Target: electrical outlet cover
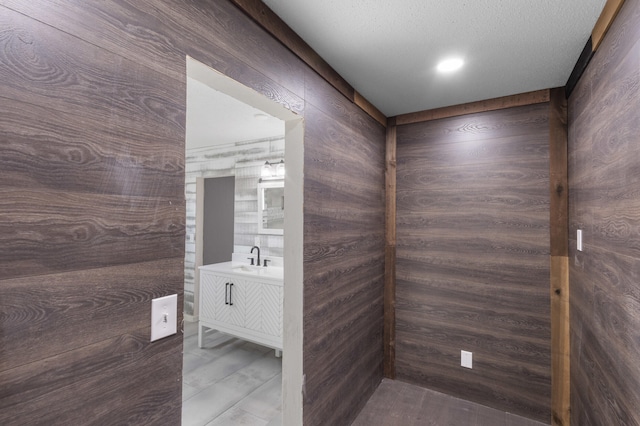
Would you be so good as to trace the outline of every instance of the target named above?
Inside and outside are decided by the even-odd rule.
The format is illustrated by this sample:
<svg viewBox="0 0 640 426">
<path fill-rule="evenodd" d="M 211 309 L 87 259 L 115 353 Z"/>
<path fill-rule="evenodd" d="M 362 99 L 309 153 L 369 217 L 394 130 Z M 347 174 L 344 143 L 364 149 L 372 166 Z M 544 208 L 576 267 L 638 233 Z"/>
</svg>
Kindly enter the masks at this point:
<svg viewBox="0 0 640 426">
<path fill-rule="evenodd" d="M 583 230 L 578 229 L 577 232 L 577 250 L 579 251 L 583 251 L 582 231 Z"/>
<path fill-rule="evenodd" d="M 151 342 L 152 342 L 177 333 L 177 294 L 175 294 L 151 300 L 152 301 L 151 314 Z"/>
<path fill-rule="evenodd" d="M 472 368 L 472 352 L 470 352 L 462 350 L 461 353 L 461 366 L 467 368 Z"/>
</svg>

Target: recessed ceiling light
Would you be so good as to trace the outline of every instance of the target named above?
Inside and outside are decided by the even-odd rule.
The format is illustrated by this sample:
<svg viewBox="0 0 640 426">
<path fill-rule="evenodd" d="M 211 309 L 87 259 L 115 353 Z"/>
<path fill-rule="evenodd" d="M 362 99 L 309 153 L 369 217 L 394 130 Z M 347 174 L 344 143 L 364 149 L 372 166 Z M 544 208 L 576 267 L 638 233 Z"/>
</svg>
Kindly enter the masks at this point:
<svg viewBox="0 0 640 426">
<path fill-rule="evenodd" d="M 263 121 L 268 119 L 269 117 L 265 114 L 260 113 L 256 113 L 255 115 L 254 113 L 254 118 L 257 120 Z"/>
<path fill-rule="evenodd" d="M 437 68 L 438 72 L 447 73 L 459 70 L 464 64 L 464 61 L 460 58 L 448 58 L 438 63 Z"/>
</svg>

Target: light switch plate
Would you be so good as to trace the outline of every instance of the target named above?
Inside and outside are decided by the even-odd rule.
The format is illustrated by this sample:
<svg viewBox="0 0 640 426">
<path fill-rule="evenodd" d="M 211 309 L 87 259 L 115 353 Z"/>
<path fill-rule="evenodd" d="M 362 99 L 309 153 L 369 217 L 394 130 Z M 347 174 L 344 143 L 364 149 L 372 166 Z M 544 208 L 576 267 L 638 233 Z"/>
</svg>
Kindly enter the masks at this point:
<svg viewBox="0 0 640 426">
<path fill-rule="evenodd" d="M 461 366 L 467 368 L 471 369 L 472 367 L 472 352 L 470 352 L 462 350 L 461 353 Z"/>
<path fill-rule="evenodd" d="M 578 229 L 577 232 L 577 250 L 579 251 L 583 251 L 582 232 L 582 230 Z"/>
<path fill-rule="evenodd" d="M 177 294 L 152 299 L 151 316 L 151 342 L 152 342 L 177 333 Z"/>
</svg>

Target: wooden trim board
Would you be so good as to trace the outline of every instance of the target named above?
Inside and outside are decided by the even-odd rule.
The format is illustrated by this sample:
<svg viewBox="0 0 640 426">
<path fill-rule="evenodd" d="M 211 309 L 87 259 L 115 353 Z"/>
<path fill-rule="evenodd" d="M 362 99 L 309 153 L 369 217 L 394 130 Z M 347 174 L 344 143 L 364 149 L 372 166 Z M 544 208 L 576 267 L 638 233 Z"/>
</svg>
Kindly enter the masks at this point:
<svg viewBox="0 0 640 426">
<path fill-rule="evenodd" d="M 384 295 L 384 330 L 383 334 L 384 350 L 384 377 L 395 380 L 395 295 L 396 281 L 395 277 L 396 267 L 396 145 L 397 128 L 391 119 L 387 126 L 386 147 L 386 170 L 385 174 L 386 186 L 386 207 L 385 220 L 386 224 L 385 237 L 385 272 Z"/>
<path fill-rule="evenodd" d="M 568 175 L 567 166 L 568 162 L 567 151 L 568 136 L 567 131 L 567 101 L 565 97 L 563 88 L 550 89 L 550 114 L 549 118 L 550 138 L 549 152 L 550 162 L 550 250 L 551 256 L 568 256 Z"/>
<path fill-rule="evenodd" d="M 464 104 L 411 113 L 400 115 L 395 117 L 396 125 L 403 125 L 434 120 L 475 113 L 497 110 L 513 107 L 549 102 L 549 90 L 545 89 L 537 91 L 497 98 Z"/>
<path fill-rule="evenodd" d="M 356 90 L 354 93 L 354 103 L 360 107 L 364 111 L 381 124 L 385 126 L 387 125 L 387 120 L 386 116 L 382 113 L 372 104 L 358 92 Z"/>
<path fill-rule="evenodd" d="M 552 426 L 570 426 L 570 332 L 569 301 L 568 225 L 568 162 L 567 103 L 563 88 L 550 89 L 550 112 L 549 123 L 550 133 L 549 144 L 550 166 L 550 295 L 551 303 L 551 365 L 552 395 L 551 400 Z"/>
<path fill-rule="evenodd" d="M 569 294 L 569 265 L 567 256 L 551 256 L 551 290 L 550 294 L 551 302 L 551 346 L 552 366 L 551 370 L 552 382 L 551 411 L 552 415 L 551 426 L 570 426 L 570 339 Z"/>
<path fill-rule="evenodd" d="M 624 3 L 624 0 L 608 0 L 603 9 L 592 31 L 591 39 L 592 41 L 592 51 L 595 52 L 599 46 L 614 20 Z"/>
</svg>

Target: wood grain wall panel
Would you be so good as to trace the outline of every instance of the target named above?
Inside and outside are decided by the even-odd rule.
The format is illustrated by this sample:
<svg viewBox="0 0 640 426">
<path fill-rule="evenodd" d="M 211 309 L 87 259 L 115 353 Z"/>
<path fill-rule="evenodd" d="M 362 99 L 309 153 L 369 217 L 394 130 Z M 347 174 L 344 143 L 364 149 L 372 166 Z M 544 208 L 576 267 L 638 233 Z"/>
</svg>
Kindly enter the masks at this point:
<svg viewBox="0 0 640 426">
<path fill-rule="evenodd" d="M 184 79 L 184 60 L 182 51 L 169 36 L 176 32 L 179 27 L 174 24 L 176 18 L 170 15 L 162 14 L 159 9 L 150 7 L 150 2 L 141 1 L 135 2 L 113 2 L 64 0 L 56 3 L 48 2 L 25 2 L 10 0 L 0 0 L 1 5 L 86 41 L 99 48 L 127 58 L 133 51 L 139 55 L 139 60 L 157 71 L 177 79 Z"/>
<path fill-rule="evenodd" d="M 278 39 L 294 53 L 304 61 L 309 67 L 320 75 L 348 99 L 354 101 L 354 89 L 323 59 L 298 35 L 277 15 L 260 0 L 234 0 L 232 1 L 247 13 L 250 17 L 261 25 L 267 31 Z"/>
<path fill-rule="evenodd" d="M 0 225 L 0 277 L 5 278 L 37 275 L 70 270 L 92 268 L 181 256 L 184 251 L 184 199 L 168 199 L 118 196 L 68 192 L 0 189 L 0 204 L 5 220 Z"/>
<path fill-rule="evenodd" d="M 584 343 L 583 338 L 592 338 L 589 330 L 584 328 L 582 318 L 593 315 L 593 285 L 589 280 L 589 276 L 584 269 L 584 257 L 581 252 L 576 252 L 575 239 L 569 241 L 569 251 L 576 254 L 570 258 L 570 289 L 571 293 L 570 306 L 570 319 L 571 357 L 570 362 L 574 364 L 570 371 L 570 392 L 571 420 L 572 424 L 595 426 L 592 411 L 597 404 L 593 394 L 593 388 L 587 387 L 576 388 L 573 383 L 587 383 L 590 379 L 591 371 L 587 371 L 588 364 L 582 347 Z M 585 406 L 591 407 L 591 412 L 576 408 Z M 573 285 L 574 282 L 581 282 L 579 286 Z M 570 207 L 573 201 L 570 200 Z"/>
<path fill-rule="evenodd" d="M 65 352 L 37 362 L 1 372 L 0 379 L 3 383 L 0 399 L 0 423 L 5 424 L 27 424 L 31 425 L 74 424 L 96 425 L 101 424 L 180 424 L 180 399 L 176 400 L 175 395 L 181 395 L 181 373 L 175 366 L 182 363 L 180 334 L 154 343 L 149 343 L 149 328 L 145 327 L 122 335 L 84 346 L 78 350 Z M 163 369 L 164 374 L 157 374 L 158 369 Z"/>
<path fill-rule="evenodd" d="M 304 356 L 306 387 L 304 420 L 309 425 L 349 425 L 353 420 L 382 379 L 382 357 L 384 250 L 384 128 L 377 124 L 372 130 L 353 126 L 354 114 L 366 114 L 338 100 L 322 97 L 325 101 L 320 109 L 309 103 L 305 109 L 305 273 Z"/>
<path fill-rule="evenodd" d="M 120 126 L 128 128 L 125 138 L 119 130 L 108 125 L 104 120 L 87 116 L 78 121 L 74 115 L 51 109 L 45 105 L 36 105 L 6 98 L 0 98 L 0 114 L 3 118 L 3 131 L 0 141 L 2 145 L 2 155 L 0 161 L 3 183 L 7 187 L 29 188 L 34 186 L 53 191 L 61 189 L 92 193 L 177 198 L 182 196 L 184 189 L 180 183 L 183 173 L 184 154 L 175 143 L 176 134 L 168 134 L 157 126 L 142 127 L 132 119 L 119 118 Z M 33 116 L 47 119 L 29 120 Z"/>
<path fill-rule="evenodd" d="M 3 53 L 0 70 L 0 77 L 3 81 L 3 97 L 19 100 L 80 116 L 88 115 L 105 126 L 116 126 L 120 117 L 132 118 L 150 128 L 161 126 L 165 132 L 172 131 L 171 136 L 184 138 L 186 79 L 177 80 L 145 68 L 135 62 L 96 48 L 90 44 L 37 22 L 16 12 L 5 10 L 0 17 L 0 26 L 11 30 L 5 32 L 6 36 L 1 39 Z"/>
<path fill-rule="evenodd" d="M 362 110 L 346 98 L 340 96 L 336 96 L 330 84 L 314 73 L 310 72 L 306 74 L 305 85 L 305 98 L 306 104 L 309 104 L 324 112 L 332 119 L 353 127 L 355 131 L 368 139 L 378 138 L 381 130 L 384 126 L 378 122 L 368 114 L 362 114 Z"/>
<path fill-rule="evenodd" d="M 201 51 L 204 58 L 211 57 L 211 49 L 207 48 L 207 43 L 215 44 L 217 48 L 230 53 L 243 64 L 247 64 L 259 71 L 263 82 L 266 76 L 282 87 L 302 97 L 304 88 L 304 81 L 307 70 L 306 66 L 291 52 L 278 41 L 271 37 L 256 23 L 249 19 L 229 1 L 220 0 L 210 1 L 205 4 L 164 1 L 159 4 L 152 0 L 147 0 L 147 8 L 152 11 L 155 7 L 178 23 L 181 31 L 189 30 L 182 37 L 175 36 L 182 52 Z M 192 39 L 186 36 L 199 35 L 195 40 L 202 41 L 194 44 Z M 242 71 L 248 66 L 244 65 Z"/>
<path fill-rule="evenodd" d="M 184 80 L 185 72 L 185 54 L 192 57 L 252 88 L 297 113 L 301 113 L 303 109 L 304 79 L 304 68 L 287 49 L 267 37 L 257 24 L 247 20 L 234 6 L 224 0 L 188 5 L 182 3 L 145 1 L 133 4 L 95 1 L 80 3 L 70 0 L 63 5 L 27 3 L 2 0 L 1 4 L 26 14 L 61 30 L 75 35 L 118 56 L 133 58 L 146 68 Z"/>
<path fill-rule="evenodd" d="M 499 409 L 547 422 L 550 417 L 549 181 L 549 103 L 543 103 L 407 125 L 398 126 L 397 141 L 396 373 L 397 378 Z M 460 367 L 460 349 L 474 352 L 473 370 Z"/>
<path fill-rule="evenodd" d="M 149 328 L 151 299 L 169 294 L 182 280 L 181 259 L 175 258 L 132 264 L 5 280 L 1 281 L 2 295 L 0 305 L 3 321 L 1 356 L 2 360 L 2 371 L 14 368 L 62 353 L 68 349 L 85 346 L 128 333 L 131 329 Z"/>
<path fill-rule="evenodd" d="M 227 0 L 200 2 L 63 0 L 59 2 L 0 0 L 0 55 L 2 148 L 3 197 L 0 208 L 4 221 L 1 285 L 9 289 L 10 299 L 2 298 L 2 319 L 8 311 L 15 330 L 0 335 L 3 362 L 0 374 L 18 400 L 3 394 L 2 424 L 15 424 L 38 417 L 46 424 L 180 424 L 180 387 L 179 336 L 148 345 L 148 303 L 151 298 L 177 292 L 182 297 L 184 242 L 185 55 L 191 56 L 250 87 L 302 116 L 308 101 L 325 112 L 305 117 L 305 203 L 305 305 L 312 320 L 304 323 L 310 355 L 304 368 L 309 377 L 304 408 L 306 424 L 349 424 L 380 381 L 382 356 L 382 284 L 384 253 L 384 127 L 325 82 L 293 54 Z M 103 319 L 116 317 L 114 327 L 104 332 Z M 158 260 L 158 271 L 147 270 L 150 260 Z M 135 356 L 119 348 L 135 346 Z M 39 332 L 46 333 L 49 341 L 35 338 Z M 313 322 L 322 316 L 322 328 Z M 335 363 L 326 365 L 324 354 Z"/>
<path fill-rule="evenodd" d="M 139 55 L 140 61 L 149 67 L 163 73 L 169 73 L 175 77 L 184 77 L 184 55 L 187 54 L 201 61 L 215 59 L 217 63 L 207 63 L 227 75 L 227 70 L 234 74 L 251 73 L 246 64 L 250 64 L 258 71 L 256 83 L 268 77 L 281 86 L 299 95 L 303 94 L 305 68 L 296 56 L 274 39 L 270 37 L 255 23 L 247 19 L 231 2 L 220 0 L 190 3 L 146 0 L 135 2 L 104 2 L 97 0 L 82 2 L 68 0 L 55 4 L 26 4 L 20 1 L 2 0 L 1 4 L 37 19 L 63 31 L 69 32 L 102 48 L 127 58 L 134 52 Z"/>
<path fill-rule="evenodd" d="M 640 247 L 638 243 L 640 224 L 640 195 L 637 188 L 640 182 L 640 150 L 636 141 L 639 129 L 637 112 L 640 105 L 640 59 L 637 54 L 640 43 L 640 1 L 628 0 L 624 4 L 569 99 L 569 160 L 570 267 L 571 305 L 571 396 L 572 425 L 640 425 L 640 392 L 637 385 L 640 380 L 637 360 L 640 324 Z M 576 232 L 580 228 L 583 232 L 583 252 L 576 249 Z"/>
</svg>

